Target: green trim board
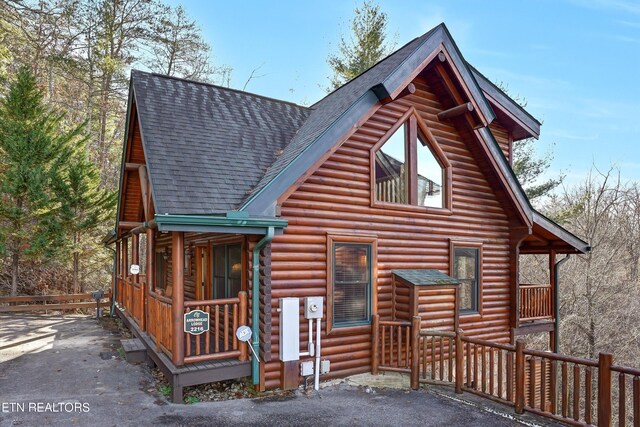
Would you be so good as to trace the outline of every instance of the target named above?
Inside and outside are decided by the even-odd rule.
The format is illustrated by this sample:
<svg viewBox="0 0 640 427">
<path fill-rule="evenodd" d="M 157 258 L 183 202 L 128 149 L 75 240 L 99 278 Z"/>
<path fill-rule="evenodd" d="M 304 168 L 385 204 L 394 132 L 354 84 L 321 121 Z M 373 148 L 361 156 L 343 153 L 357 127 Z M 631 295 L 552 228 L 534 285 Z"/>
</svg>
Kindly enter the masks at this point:
<svg viewBox="0 0 640 427">
<path fill-rule="evenodd" d="M 235 212 L 222 216 L 198 215 L 172 215 L 168 214 L 160 215 L 156 214 L 154 219 L 159 231 L 178 231 L 201 232 L 231 232 L 241 234 L 266 234 L 269 227 L 281 230 L 288 226 L 288 221 L 283 219 L 268 217 L 251 217 L 248 215 Z"/>
</svg>

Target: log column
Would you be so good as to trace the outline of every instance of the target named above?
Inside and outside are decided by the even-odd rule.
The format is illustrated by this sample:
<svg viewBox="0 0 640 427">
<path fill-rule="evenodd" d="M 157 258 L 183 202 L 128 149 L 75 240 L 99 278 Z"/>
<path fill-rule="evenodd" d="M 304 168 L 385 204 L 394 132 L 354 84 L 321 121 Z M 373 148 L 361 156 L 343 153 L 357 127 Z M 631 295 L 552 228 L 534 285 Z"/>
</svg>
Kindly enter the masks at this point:
<svg viewBox="0 0 640 427">
<path fill-rule="evenodd" d="M 139 265 L 139 236 L 136 234 L 132 234 L 131 239 L 131 265 L 135 264 Z M 132 283 L 138 283 L 139 281 L 139 275 L 133 275 L 132 279 Z"/>
<path fill-rule="evenodd" d="M 530 233 L 529 227 L 512 227 L 510 234 L 510 245 L 511 249 L 510 256 L 510 272 L 512 288 L 511 289 L 511 299 L 510 322 L 512 328 L 516 328 L 519 326 L 520 294 L 519 273 L 520 263 L 519 265 L 520 247 L 522 242 Z M 512 344 L 513 342 L 513 329 L 512 330 Z"/>
<path fill-rule="evenodd" d="M 172 353 L 172 360 L 175 366 L 180 366 L 184 364 L 184 339 L 183 324 L 184 302 L 184 233 L 174 231 L 172 234 L 172 284 L 173 288 L 172 295 L 172 328 L 173 332 Z"/>
<path fill-rule="evenodd" d="M 555 275 L 555 271 L 556 253 L 554 249 L 549 252 L 549 273 L 550 295 L 550 299 L 552 306 L 552 313 L 555 313 L 555 297 L 557 290 L 557 281 Z M 549 351 L 555 351 L 557 338 L 554 330 L 549 333 Z M 554 323 L 557 324 L 558 320 L 554 314 L 552 314 Z"/>
<path fill-rule="evenodd" d="M 155 289 L 155 234 L 153 229 L 150 228 L 146 230 L 146 240 L 147 244 L 146 253 L 146 283 L 144 291 L 144 307 L 145 327 L 149 321 L 148 302 L 149 294 L 150 290 Z"/>
<path fill-rule="evenodd" d="M 122 242 L 122 263 L 121 267 L 123 284 L 122 289 L 123 290 L 122 301 L 124 307 L 128 314 L 131 308 L 129 302 L 129 298 L 130 292 L 127 280 L 129 270 L 128 259 L 128 239 L 123 237 Z"/>
<path fill-rule="evenodd" d="M 115 289 L 112 290 L 112 298 L 120 304 L 121 300 L 121 278 L 120 280 L 121 274 L 121 241 L 117 241 L 115 245 L 115 259 L 116 263 L 115 268 L 113 273 L 115 276 Z"/>
</svg>

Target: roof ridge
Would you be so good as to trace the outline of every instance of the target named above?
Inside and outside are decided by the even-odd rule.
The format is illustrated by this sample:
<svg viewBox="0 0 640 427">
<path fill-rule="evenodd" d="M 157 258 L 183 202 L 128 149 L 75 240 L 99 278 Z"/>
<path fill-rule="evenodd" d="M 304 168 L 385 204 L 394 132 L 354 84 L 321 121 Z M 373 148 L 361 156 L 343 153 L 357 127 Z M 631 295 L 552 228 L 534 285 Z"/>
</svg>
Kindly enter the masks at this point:
<svg viewBox="0 0 640 427">
<path fill-rule="evenodd" d="M 137 73 L 149 75 L 161 78 L 176 80 L 188 83 L 212 87 L 218 89 L 237 93 L 276 102 L 290 105 L 307 110 L 311 110 L 312 108 L 297 104 L 295 102 L 283 100 L 254 93 L 233 88 L 218 85 L 211 83 L 205 82 L 174 76 L 140 70 L 136 69 L 131 69 L 131 75 Z"/>
</svg>

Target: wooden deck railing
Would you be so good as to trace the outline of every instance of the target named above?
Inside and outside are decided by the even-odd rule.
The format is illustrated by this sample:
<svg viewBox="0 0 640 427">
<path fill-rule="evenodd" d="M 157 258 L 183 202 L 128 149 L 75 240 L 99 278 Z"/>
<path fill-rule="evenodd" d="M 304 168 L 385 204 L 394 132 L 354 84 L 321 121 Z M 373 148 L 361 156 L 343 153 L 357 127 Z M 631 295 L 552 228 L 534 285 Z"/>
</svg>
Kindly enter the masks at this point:
<svg viewBox="0 0 640 427">
<path fill-rule="evenodd" d="M 156 351 L 165 353 L 170 359 L 172 356 L 171 350 L 172 346 L 172 327 L 171 322 L 172 304 L 172 300 L 169 298 L 150 291 L 148 301 L 147 334 L 152 337 L 156 344 Z"/>
<path fill-rule="evenodd" d="M 517 413 L 530 412 L 572 425 L 587 426 L 596 423 L 600 426 L 611 426 L 612 418 L 616 418 L 621 426 L 629 425 L 640 426 L 640 369 L 614 365 L 610 354 L 601 353 L 597 361 L 530 349 L 526 348 L 523 341 L 517 341 L 515 345 L 487 341 L 464 336 L 462 332 L 425 330 L 420 330 L 420 317 L 415 317 L 411 323 L 404 321 L 383 321 L 374 315 L 372 332 L 373 340 L 372 373 L 377 374 L 379 370 L 390 370 L 411 373 L 411 387 L 417 390 L 420 382 L 435 382 L 454 385 L 458 394 L 467 391 L 513 406 Z M 613 374 L 617 374 L 617 387 L 612 390 Z"/>
<path fill-rule="evenodd" d="M 552 288 L 549 284 L 521 284 L 519 288 L 520 296 L 520 306 L 519 315 L 520 321 L 530 321 L 546 319 L 553 319 L 554 314 L 553 311 Z"/>
<path fill-rule="evenodd" d="M 247 360 L 247 345 L 236 338 L 235 331 L 241 325 L 247 325 L 247 292 L 241 291 L 237 298 L 233 298 L 199 301 L 184 301 L 185 313 L 198 309 L 210 314 L 210 330 L 200 335 L 184 334 L 185 350 L 184 364 L 212 360 L 237 357 L 241 361 Z"/>
<path fill-rule="evenodd" d="M 377 374 L 378 370 L 385 371 L 410 372 L 411 368 L 411 356 L 410 352 L 411 332 L 411 322 L 405 321 L 394 321 L 380 320 L 378 316 L 374 316 L 373 323 L 373 350 L 374 354 L 373 358 L 379 362 L 374 365 L 374 374 Z"/>
<path fill-rule="evenodd" d="M 79 309 L 96 308 L 96 302 L 91 293 L 84 293 L 80 294 L 50 295 L 14 296 L 4 296 L 0 297 L 0 313 L 34 311 L 44 311 L 48 310 L 65 311 Z M 105 293 L 100 302 L 100 307 L 108 307 L 111 303 L 107 300 L 111 297 L 111 293 Z"/>
</svg>

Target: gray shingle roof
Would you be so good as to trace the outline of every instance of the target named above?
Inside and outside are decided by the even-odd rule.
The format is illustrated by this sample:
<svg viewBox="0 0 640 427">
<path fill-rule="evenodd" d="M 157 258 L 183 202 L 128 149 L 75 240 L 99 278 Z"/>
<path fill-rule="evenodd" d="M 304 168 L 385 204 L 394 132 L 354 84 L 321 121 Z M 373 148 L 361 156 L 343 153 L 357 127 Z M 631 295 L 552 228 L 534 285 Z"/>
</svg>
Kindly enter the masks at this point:
<svg viewBox="0 0 640 427">
<path fill-rule="evenodd" d="M 157 214 L 215 214 L 237 209 L 246 195 L 260 180 L 301 126 L 309 114 L 308 108 L 239 91 L 145 72 L 132 71 L 132 82 L 156 210 Z"/>
<path fill-rule="evenodd" d="M 254 195 L 262 189 L 280 173 L 312 143 L 340 116 L 360 97 L 374 86 L 380 83 L 397 67 L 426 39 L 437 29 L 437 27 L 422 36 L 411 41 L 354 79 L 334 91 L 312 106 L 312 111 L 308 118 L 288 145 L 283 153 L 268 170 L 249 196 Z"/>
<path fill-rule="evenodd" d="M 459 284 L 459 280 L 451 277 L 442 273 L 438 270 L 432 269 L 407 269 L 403 270 L 393 270 L 392 273 L 405 281 L 416 286 L 453 285 Z"/>
</svg>

